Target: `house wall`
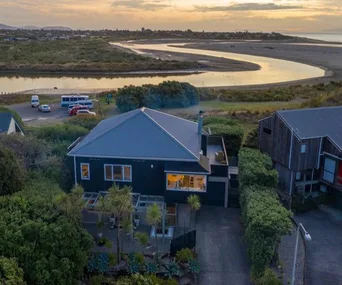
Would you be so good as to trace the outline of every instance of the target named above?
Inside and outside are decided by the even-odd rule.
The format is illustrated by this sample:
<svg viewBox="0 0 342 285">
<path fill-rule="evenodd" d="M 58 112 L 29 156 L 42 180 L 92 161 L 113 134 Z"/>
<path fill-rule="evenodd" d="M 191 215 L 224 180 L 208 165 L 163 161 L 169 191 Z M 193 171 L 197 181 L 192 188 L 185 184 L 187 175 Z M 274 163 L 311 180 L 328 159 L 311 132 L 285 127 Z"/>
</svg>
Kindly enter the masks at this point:
<svg viewBox="0 0 342 285">
<path fill-rule="evenodd" d="M 296 137 L 293 141 L 292 155 L 291 162 L 291 168 L 295 171 L 301 171 L 309 169 L 313 169 L 317 167 L 317 162 L 319 157 L 320 151 L 320 144 L 321 138 L 317 138 L 309 139 L 298 140 Z M 301 146 L 306 143 L 306 151 L 305 153 L 301 153 Z"/>
<path fill-rule="evenodd" d="M 152 195 L 165 196 L 166 201 L 171 203 L 186 203 L 186 198 L 191 194 L 197 193 L 200 196 L 202 204 L 209 205 L 224 206 L 226 186 L 226 182 L 212 182 L 212 176 L 207 176 L 207 190 L 205 193 L 197 192 L 189 192 L 166 190 L 166 182 L 165 161 L 115 159 L 76 157 L 76 166 L 77 182 L 83 187 L 86 192 L 94 192 L 105 191 L 112 186 L 113 181 L 105 181 L 104 175 L 104 165 L 107 164 L 132 165 L 132 182 L 114 182 L 118 185 L 129 185 L 133 187 L 133 192 L 145 195 Z M 90 169 L 90 180 L 81 180 L 81 163 L 89 163 Z M 173 164 L 177 165 L 181 162 L 167 162 L 168 165 Z M 182 165 L 187 164 L 191 170 L 191 163 L 183 162 Z M 228 184 L 227 171 L 225 178 L 220 177 L 219 179 L 226 179 Z"/>
<path fill-rule="evenodd" d="M 22 136 L 23 134 L 23 133 L 17 125 L 17 124 L 14 118 L 12 117 L 11 121 L 10 122 L 9 129 L 8 127 L 8 131 L 7 133 L 9 134 L 16 133 L 16 132 L 21 134 Z"/>
<path fill-rule="evenodd" d="M 291 183 L 291 170 L 284 166 L 278 163 L 275 164 L 275 169 L 277 170 L 279 177 L 279 188 L 283 191 L 287 193 L 290 193 Z"/>
</svg>

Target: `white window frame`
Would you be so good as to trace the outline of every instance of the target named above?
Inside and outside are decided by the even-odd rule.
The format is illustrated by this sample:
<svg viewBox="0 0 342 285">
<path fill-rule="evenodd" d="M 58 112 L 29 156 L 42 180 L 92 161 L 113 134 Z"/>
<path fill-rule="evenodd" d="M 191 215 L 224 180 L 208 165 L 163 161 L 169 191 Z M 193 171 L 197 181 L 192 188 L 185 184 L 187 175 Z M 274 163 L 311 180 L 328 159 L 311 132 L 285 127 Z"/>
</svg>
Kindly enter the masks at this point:
<svg viewBox="0 0 342 285">
<path fill-rule="evenodd" d="M 196 193 L 206 193 L 207 191 L 207 181 L 208 183 L 207 175 L 199 174 L 191 174 L 181 173 L 177 173 L 171 172 L 173 173 L 166 173 L 166 189 L 169 191 L 185 192 Z M 189 188 L 187 189 L 179 189 L 169 188 L 168 185 L 168 176 L 169 174 L 173 175 L 177 175 L 200 176 L 204 176 L 205 180 L 205 189 L 203 190 L 197 190 Z"/>
<path fill-rule="evenodd" d="M 107 181 L 125 182 L 132 182 L 132 166 L 130 165 L 112 164 L 104 164 L 104 180 Z M 123 180 L 114 179 L 114 167 L 121 167 L 122 170 Z M 130 169 L 130 178 L 129 180 L 125 180 L 124 169 L 124 167 L 129 167 Z M 106 174 L 106 168 L 108 165 L 111 169 L 111 179 L 107 179 Z"/>
<path fill-rule="evenodd" d="M 81 180 L 90 180 L 90 164 L 88 163 L 80 163 Z M 83 175 L 82 166 L 85 165 L 88 167 L 88 177 L 84 177 Z"/>
</svg>

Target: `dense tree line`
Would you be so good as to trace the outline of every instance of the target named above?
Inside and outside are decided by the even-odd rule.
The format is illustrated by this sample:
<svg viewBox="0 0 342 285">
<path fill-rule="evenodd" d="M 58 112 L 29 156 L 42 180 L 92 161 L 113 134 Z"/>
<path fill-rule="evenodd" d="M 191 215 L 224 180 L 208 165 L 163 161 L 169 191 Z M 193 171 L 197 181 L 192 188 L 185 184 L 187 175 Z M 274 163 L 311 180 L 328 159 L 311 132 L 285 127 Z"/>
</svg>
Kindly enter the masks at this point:
<svg viewBox="0 0 342 285">
<path fill-rule="evenodd" d="M 184 83 L 175 81 L 166 81 L 156 85 L 144 85 L 140 87 L 128 86 L 120 89 L 116 94 L 116 104 L 121 112 L 126 112 L 143 106 L 156 109 L 165 108 L 182 108 L 198 104 L 199 100 L 199 95 L 197 90 L 198 89 L 188 83 Z"/>
<path fill-rule="evenodd" d="M 271 159 L 257 150 L 242 148 L 239 153 L 239 173 L 240 195 L 240 200 L 243 222 L 246 229 L 245 235 L 248 249 L 248 253 L 252 266 L 252 277 L 258 285 L 270 272 L 267 268 L 278 260 L 278 247 L 283 236 L 290 233 L 292 226 L 290 218 L 292 214 L 282 206 L 275 191 L 278 181 L 278 173 L 273 169 Z M 264 284 L 283 284 L 280 282 L 276 283 L 261 283 Z"/>
</svg>

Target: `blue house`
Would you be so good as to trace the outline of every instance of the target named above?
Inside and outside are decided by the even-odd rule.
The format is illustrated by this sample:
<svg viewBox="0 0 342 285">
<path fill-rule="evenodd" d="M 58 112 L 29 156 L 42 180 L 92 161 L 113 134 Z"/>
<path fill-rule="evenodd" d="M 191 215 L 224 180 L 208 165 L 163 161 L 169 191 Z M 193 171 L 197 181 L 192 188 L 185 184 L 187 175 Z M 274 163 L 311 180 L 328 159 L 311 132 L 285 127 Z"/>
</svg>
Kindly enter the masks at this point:
<svg viewBox="0 0 342 285">
<path fill-rule="evenodd" d="M 187 197 L 191 194 L 196 194 L 200 196 L 202 204 L 228 207 L 228 162 L 225 148 L 222 137 L 212 136 L 202 129 L 203 115 L 199 114 L 198 122 L 191 121 L 144 107 L 102 121 L 86 136 L 75 141 L 69 148 L 68 156 L 72 157 L 74 181 L 83 186 L 85 192 L 96 193 L 105 191 L 115 183 L 119 185 L 132 185 L 133 192 L 146 197 L 158 197 L 164 200 L 167 206 L 179 203 L 186 203 Z"/>
</svg>

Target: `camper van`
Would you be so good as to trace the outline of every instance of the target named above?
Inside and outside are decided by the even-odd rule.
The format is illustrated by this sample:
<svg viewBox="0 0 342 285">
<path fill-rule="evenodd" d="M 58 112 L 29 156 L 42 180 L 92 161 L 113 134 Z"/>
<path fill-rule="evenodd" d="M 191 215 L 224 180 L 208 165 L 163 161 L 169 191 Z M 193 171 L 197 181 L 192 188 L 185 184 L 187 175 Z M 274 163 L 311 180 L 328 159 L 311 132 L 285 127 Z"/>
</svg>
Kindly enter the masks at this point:
<svg viewBox="0 0 342 285">
<path fill-rule="evenodd" d="M 39 102 L 39 97 L 37 95 L 33 95 L 31 98 L 31 107 L 34 108 L 39 107 L 40 103 Z"/>
</svg>

